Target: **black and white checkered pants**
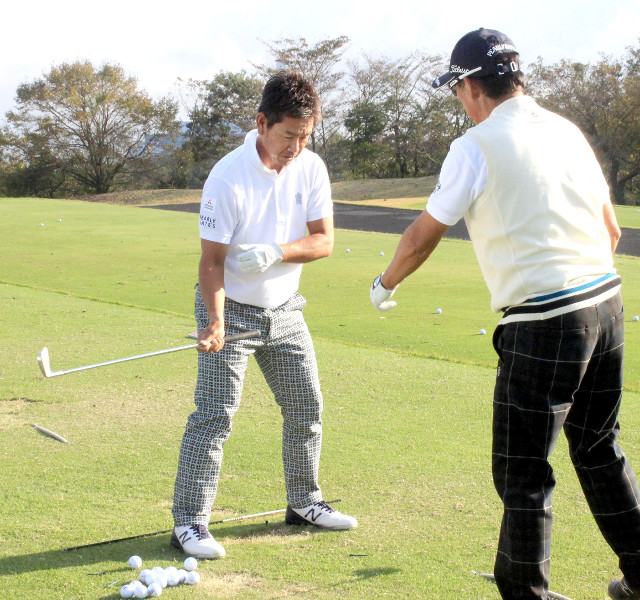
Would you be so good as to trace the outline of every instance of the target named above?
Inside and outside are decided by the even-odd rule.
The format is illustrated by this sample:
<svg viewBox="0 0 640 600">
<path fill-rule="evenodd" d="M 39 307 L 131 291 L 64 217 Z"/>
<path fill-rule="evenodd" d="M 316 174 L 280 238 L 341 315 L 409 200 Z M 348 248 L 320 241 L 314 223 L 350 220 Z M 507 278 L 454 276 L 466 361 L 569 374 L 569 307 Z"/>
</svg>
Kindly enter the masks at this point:
<svg viewBox="0 0 640 600">
<path fill-rule="evenodd" d="M 632 586 L 640 586 L 640 492 L 633 472 L 617 442 L 619 431 L 618 415 L 622 393 L 624 332 L 624 313 L 620 293 L 611 299 L 594 306 L 546 320 L 517 322 L 499 326 L 494 335 L 494 345 L 499 357 L 494 399 L 493 434 L 493 475 L 495 487 L 503 502 L 504 509 L 494 573 L 502 598 L 510 600 L 543 600 L 548 589 L 552 518 L 552 494 L 555 484 L 554 474 L 548 459 L 563 428 L 568 442 L 570 455 L 589 506 L 603 535 L 618 557 L 621 570 Z"/>
<path fill-rule="evenodd" d="M 249 356 L 253 353 L 283 415 L 282 452 L 288 504 L 295 508 L 307 506 L 322 499 L 318 478 L 322 431 L 322 398 L 313 343 L 302 313 L 306 301 L 301 295 L 296 294 L 284 304 L 271 310 L 239 303 L 227 299 L 225 303 L 225 332 L 231 334 L 256 329 L 261 330 L 261 337 L 227 344 L 218 354 L 198 353 L 198 375 L 195 393 L 196 411 L 189 415 L 181 446 L 174 496 L 173 514 L 176 526 L 209 523 L 211 509 L 216 496 L 223 454 L 223 446 L 230 436 L 232 419 L 239 407 Z M 195 314 L 199 332 L 208 325 L 207 311 L 198 288 L 196 295 Z"/>
</svg>

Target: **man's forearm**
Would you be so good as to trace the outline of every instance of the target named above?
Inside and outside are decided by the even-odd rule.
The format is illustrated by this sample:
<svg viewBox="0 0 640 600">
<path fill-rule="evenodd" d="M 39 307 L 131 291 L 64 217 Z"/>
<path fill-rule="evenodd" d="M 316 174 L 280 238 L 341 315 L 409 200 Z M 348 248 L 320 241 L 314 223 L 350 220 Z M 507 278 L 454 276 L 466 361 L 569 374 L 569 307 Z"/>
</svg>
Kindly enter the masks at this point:
<svg viewBox="0 0 640 600">
<path fill-rule="evenodd" d="M 220 265 L 203 265 L 201 260 L 199 271 L 199 287 L 209 318 L 209 323 L 218 322 L 224 325 L 224 309 L 225 299 L 224 276 L 224 264 Z"/>
<path fill-rule="evenodd" d="M 381 284 L 387 289 L 393 289 L 423 264 L 437 246 L 448 227 L 437 221 L 425 211 L 418 219 L 407 228 L 400 241 L 393 259 L 384 273 Z"/>
<path fill-rule="evenodd" d="M 292 263 L 305 263 L 320 259 L 330 255 L 333 249 L 333 237 L 324 233 L 314 233 L 294 242 L 279 244 L 283 251 L 282 261 Z"/>
</svg>

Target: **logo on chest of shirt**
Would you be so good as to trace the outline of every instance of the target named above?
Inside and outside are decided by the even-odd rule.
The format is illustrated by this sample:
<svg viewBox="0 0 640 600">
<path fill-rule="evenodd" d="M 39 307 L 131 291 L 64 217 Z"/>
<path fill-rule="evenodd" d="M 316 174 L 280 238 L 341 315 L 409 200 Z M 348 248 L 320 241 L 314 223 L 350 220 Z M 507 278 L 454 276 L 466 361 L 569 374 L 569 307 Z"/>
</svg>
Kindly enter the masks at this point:
<svg viewBox="0 0 640 600">
<path fill-rule="evenodd" d="M 302 206 L 302 194 L 299 192 L 295 194 L 295 197 L 296 205 Z"/>
</svg>

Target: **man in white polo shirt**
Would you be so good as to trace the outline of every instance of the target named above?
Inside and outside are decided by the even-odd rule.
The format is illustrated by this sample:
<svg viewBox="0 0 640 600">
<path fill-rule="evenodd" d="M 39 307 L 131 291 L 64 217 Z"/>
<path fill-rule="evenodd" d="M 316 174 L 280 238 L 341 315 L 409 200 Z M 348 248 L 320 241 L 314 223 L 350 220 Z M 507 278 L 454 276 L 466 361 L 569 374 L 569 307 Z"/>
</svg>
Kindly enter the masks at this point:
<svg viewBox="0 0 640 600">
<path fill-rule="evenodd" d="M 596 522 L 618 558 L 624 578 L 610 583 L 609 593 L 613 599 L 640 598 L 640 491 L 633 472 L 617 442 L 623 371 L 624 311 L 612 256 L 621 235 L 600 166 L 581 132 L 566 120 L 541 108 L 525 93 L 518 52 L 511 39 L 498 31 L 481 28 L 462 37 L 452 52 L 449 72 L 434 81 L 433 87 L 449 86 L 476 125 L 453 143 L 441 169 L 440 180 L 421 216 L 407 229 L 387 270 L 376 278 L 370 292 L 373 306 L 386 311 L 396 306 L 391 298 L 399 283 L 424 263 L 449 227 L 464 217 L 491 299 L 492 310 L 503 314 L 492 339 L 499 358 L 494 396 L 492 477 L 504 509 L 494 573 L 503 600 L 545 600 L 548 592 L 554 474 L 548 459 L 563 428 L 567 437 L 571 459 Z"/>
<path fill-rule="evenodd" d="M 324 502 L 318 481 L 322 431 L 322 399 L 313 344 L 302 314 L 306 301 L 297 291 L 303 263 L 329 256 L 334 245 L 333 212 L 328 172 L 319 156 L 304 148 L 320 116 L 320 101 L 312 86 L 298 73 L 282 71 L 270 78 L 265 86 L 256 121 L 257 129 L 247 134 L 244 144 L 220 160 L 211 171 L 203 190 L 200 215 L 201 256 L 195 308 L 200 353 L 195 398 L 197 410 L 190 415 L 182 441 L 174 495 L 172 544 L 198 558 L 222 558 L 226 552 L 207 530 L 218 484 L 224 444 L 231 434 L 231 421 L 239 406 L 248 357 L 253 354 L 280 407 L 283 418 L 282 452 L 288 505 L 285 519 L 288 524 L 309 524 L 330 529 L 350 529 L 358 525 L 355 518 L 342 514 Z M 258 329 L 261 337 L 224 345 L 223 335 Z"/>
</svg>

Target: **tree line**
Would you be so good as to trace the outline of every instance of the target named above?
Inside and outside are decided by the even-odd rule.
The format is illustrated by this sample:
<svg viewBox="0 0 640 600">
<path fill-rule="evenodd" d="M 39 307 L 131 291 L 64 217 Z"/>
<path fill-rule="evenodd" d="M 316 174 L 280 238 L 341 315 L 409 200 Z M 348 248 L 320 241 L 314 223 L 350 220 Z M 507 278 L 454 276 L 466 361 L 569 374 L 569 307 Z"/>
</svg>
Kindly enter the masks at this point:
<svg viewBox="0 0 640 600">
<path fill-rule="evenodd" d="M 154 101 L 120 65 L 105 64 L 96 67 L 86 60 L 58 65 L 34 81 L 21 84 L 16 91 L 16 107 L 8 113 L 0 128 L 0 195 L 65 197 L 127 189 L 162 188 L 200 188 L 216 161 L 243 142 L 245 133 L 255 126 L 256 110 L 264 82 L 277 68 L 297 69 L 313 82 L 322 100 L 322 118 L 310 141 L 310 148 L 325 159 L 332 181 L 361 178 L 403 178 L 438 174 L 451 142 L 472 125 L 458 101 L 452 95 L 431 89 L 431 80 L 448 67 L 444 56 L 414 52 L 395 59 L 362 52 L 354 59 L 343 58 L 350 40 L 344 36 L 311 44 L 304 38 L 264 42 L 270 61 L 239 72 L 219 71 L 209 80 L 182 80 L 179 98 L 167 96 Z M 640 205 L 640 47 L 629 47 L 622 57 L 603 56 L 593 65 L 565 60 L 546 66 L 540 58 L 526 69 L 527 91 L 543 106 L 565 116 L 578 125 L 590 141 L 606 175 L 615 203 Z M 186 123 L 177 120 L 181 106 L 188 116 Z"/>
</svg>

